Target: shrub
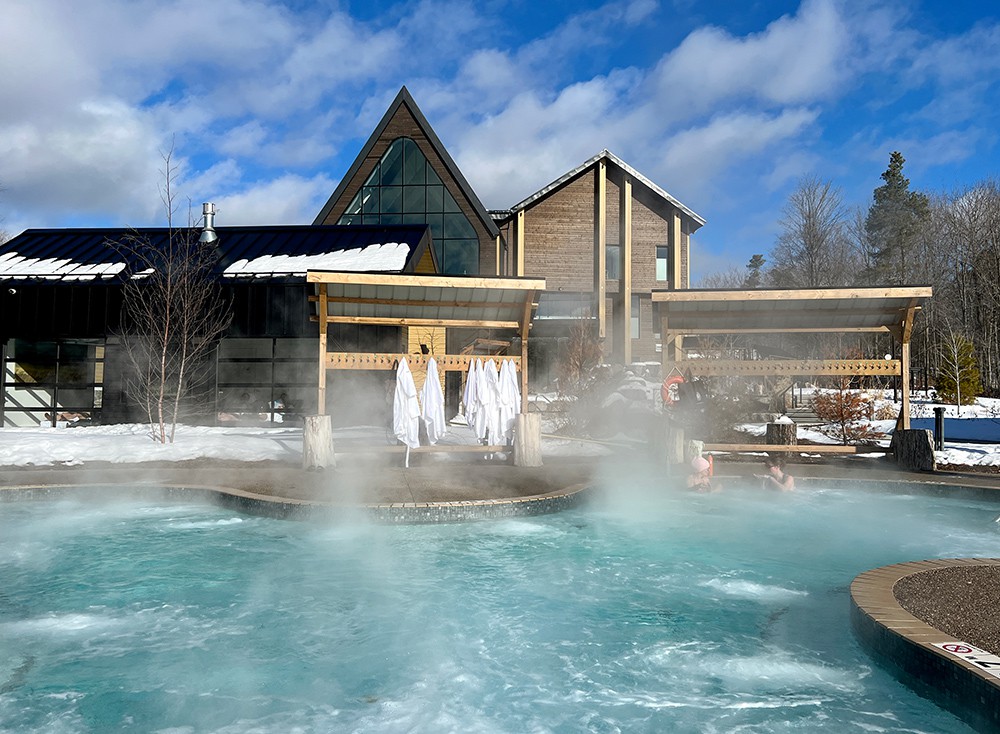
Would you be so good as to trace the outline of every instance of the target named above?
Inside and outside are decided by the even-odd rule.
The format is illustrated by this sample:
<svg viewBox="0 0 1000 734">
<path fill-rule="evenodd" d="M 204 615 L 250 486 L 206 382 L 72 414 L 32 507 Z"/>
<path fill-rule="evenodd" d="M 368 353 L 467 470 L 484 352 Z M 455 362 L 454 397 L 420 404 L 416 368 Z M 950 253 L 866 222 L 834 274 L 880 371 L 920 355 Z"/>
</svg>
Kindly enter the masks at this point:
<svg viewBox="0 0 1000 734">
<path fill-rule="evenodd" d="M 813 396 L 813 409 L 823 423 L 819 430 L 826 435 L 837 439 L 845 445 L 855 442 L 875 438 L 879 433 L 867 422 L 872 414 L 871 399 L 857 392 L 847 389 L 846 382 L 842 382 L 839 388 L 820 392 Z"/>
</svg>

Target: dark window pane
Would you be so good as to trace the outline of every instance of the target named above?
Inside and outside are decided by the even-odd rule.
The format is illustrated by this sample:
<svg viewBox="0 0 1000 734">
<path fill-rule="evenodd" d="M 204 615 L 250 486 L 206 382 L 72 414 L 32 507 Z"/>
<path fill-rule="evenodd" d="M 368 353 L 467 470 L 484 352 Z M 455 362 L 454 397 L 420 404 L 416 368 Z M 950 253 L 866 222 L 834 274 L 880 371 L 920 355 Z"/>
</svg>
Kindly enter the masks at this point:
<svg viewBox="0 0 1000 734">
<path fill-rule="evenodd" d="M 381 182 L 383 186 L 398 185 L 402 184 L 402 176 L 403 158 L 402 154 L 403 144 L 403 139 L 395 139 L 380 161 L 381 169 Z"/>
<path fill-rule="evenodd" d="M 457 212 L 461 211 L 456 201 L 449 191 L 445 190 L 444 195 L 444 212 Z"/>
<path fill-rule="evenodd" d="M 367 180 L 365 181 L 364 186 L 375 186 L 379 185 L 380 179 L 380 167 L 378 163 L 376 163 L 375 167 Z"/>
<path fill-rule="evenodd" d="M 361 192 L 358 192 L 350 204 L 345 211 L 345 215 L 361 213 Z"/>
<path fill-rule="evenodd" d="M 425 214 L 421 212 L 422 213 L 404 213 L 402 217 L 402 224 L 425 224 Z"/>
<path fill-rule="evenodd" d="M 424 196 L 425 188 L 422 186 L 407 186 L 403 188 L 403 212 L 408 213 L 423 213 L 425 210 L 425 201 Z"/>
<path fill-rule="evenodd" d="M 369 225 L 376 225 L 380 224 L 380 216 L 377 214 L 368 214 L 363 216 L 362 224 Z"/>
<path fill-rule="evenodd" d="M 428 161 L 425 168 L 426 174 L 426 180 L 428 185 L 442 185 L 442 181 L 432 167 Z"/>
<path fill-rule="evenodd" d="M 443 211 L 443 204 L 444 190 L 442 186 L 428 186 L 426 190 L 426 212 L 439 212 Z"/>
<path fill-rule="evenodd" d="M 473 239 L 445 240 L 445 259 L 444 272 L 452 274 L 478 274 L 478 242 Z"/>
<path fill-rule="evenodd" d="M 421 184 L 425 184 L 425 170 L 426 160 L 416 143 L 407 137 L 404 141 L 404 176 L 403 181 L 405 185 Z"/>
<path fill-rule="evenodd" d="M 395 214 L 383 213 L 380 218 L 380 223 L 384 225 L 398 225 L 402 223 L 402 216 L 399 214 Z"/>
<path fill-rule="evenodd" d="M 428 213 L 425 217 L 425 221 L 431 228 L 432 236 L 434 240 L 441 240 L 443 237 L 443 215 L 439 214 Z"/>
<path fill-rule="evenodd" d="M 475 237 L 475 231 L 463 213 L 448 213 L 443 216 L 444 222 L 444 231 L 443 236 L 450 239 L 455 238 L 467 239 Z"/>
<path fill-rule="evenodd" d="M 363 212 L 366 214 L 379 212 L 379 189 L 376 187 L 364 187 L 362 190 L 362 200 Z"/>
<path fill-rule="evenodd" d="M 380 211 L 383 213 L 402 213 L 402 186 L 383 186 L 381 190 L 381 202 Z"/>
</svg>

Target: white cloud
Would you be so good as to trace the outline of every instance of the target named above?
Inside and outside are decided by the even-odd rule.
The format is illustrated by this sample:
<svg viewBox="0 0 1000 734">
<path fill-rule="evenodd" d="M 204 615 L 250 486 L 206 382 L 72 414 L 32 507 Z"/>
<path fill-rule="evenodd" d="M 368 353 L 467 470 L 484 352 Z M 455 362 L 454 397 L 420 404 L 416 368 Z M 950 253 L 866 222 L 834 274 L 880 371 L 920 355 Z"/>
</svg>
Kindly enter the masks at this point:
<svg viewBox="0 0 1000 734">
<path fill-rule="evenodd" d="M 718 181 L 722 171 L 745 158 L 760 154 L 799 135 L 804 128 L 815 121 L 817 112 L 806 109 L 788 109 L 775 116 L 765 113 L 736 113 L 717 116 L 706 125 L 688 129 L 672 136 L 663 148 L 662 165 L 669 178 L 687 181 L 687 190 L 691 193 Z M 760 167 L 768 167 L 766 162 Z"/>
<path fill-rule="evenodd" d="M 282 224 L 310 224 L 335 187 L 336 182 L 322 175 L 306 178 L 294 175 L 286 175 L 279 178 L 263 182 L 246 189 L 214 198 L 218 212 L 217 225 Z"/>
<path fill-rule="evenodd" d="M 158 201 L 156 194 L 156 173 L 160 159 L 158 134 L 150 127 L 148 117 L 116 101 L 88 101 L 67 112 L 59 122 L 27 120 L 19 124 L 0 127 L 0 169 L 4 172 L 5 206 L 37 212 L 49 211 L 91 214 L 108 211 L 119 217 L 136 212 L 148 214 Z M 34 226 L 47 226 L 53 222 L 36 221 Z"/>
<path fill-rule="evenodd" d="M 664 57 L 652 75 L 663 114 L 678 118 L 703 112 L 734 97 L 757 100 L 771 104 L 797 104 L 827 97 L 844 81 L 843 55 L 848 45 L 848 30 L 832 0 L 805 0 L 796 16 L 784 16 L 773 22 L 763 32 L 741 38 L 734 37 L 723 29 L 711 26 L 695 30 L 678 47 Z"/>
</svg>

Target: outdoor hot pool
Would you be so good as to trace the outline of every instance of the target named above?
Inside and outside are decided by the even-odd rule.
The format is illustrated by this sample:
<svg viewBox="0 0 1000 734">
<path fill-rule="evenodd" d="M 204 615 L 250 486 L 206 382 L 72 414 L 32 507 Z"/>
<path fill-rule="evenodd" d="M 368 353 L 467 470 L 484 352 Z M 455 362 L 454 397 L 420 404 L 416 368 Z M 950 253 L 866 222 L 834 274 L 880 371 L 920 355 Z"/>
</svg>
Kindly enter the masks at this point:
<svg viewBox="0 0 1000 734">
<path fill-rule="evenodd" d="M 286 521 L 248 516 L 207 504 L 147 499 L 105 502 L 81 489 L 86 501 L 25 501 L 0 504 L 0 731 L 91 732 L 826 732 L 970 732 L 959 720 L 913 693 L 870 659 L 849 630 L 849 584 L 858 573 L 885 564 L 936 557 L 1000 555 L 1000 505 L 975 500 L 845 489 L 804 489 L 789 495 L 733 488 L 708 496 L 668 490 L 649 475 L 615 491 L 598 492 L 587 508 L 534 518 L 445 525 L 375 526 L 362 521 Z"/>
</svg>

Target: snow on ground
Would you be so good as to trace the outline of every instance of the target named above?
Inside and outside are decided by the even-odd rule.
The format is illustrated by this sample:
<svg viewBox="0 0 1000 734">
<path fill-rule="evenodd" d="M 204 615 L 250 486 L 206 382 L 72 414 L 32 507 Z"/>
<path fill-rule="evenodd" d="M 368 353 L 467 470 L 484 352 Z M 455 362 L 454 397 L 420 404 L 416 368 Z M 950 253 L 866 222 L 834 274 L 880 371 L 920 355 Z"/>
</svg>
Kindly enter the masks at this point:
<svg viewBox="0 0 1000 734">
<path fill-rule="evenodd" d="M 0 428 L 0 467 L 57 466 L 77 466 L 92 462 L 127 464 L 146 462 L 173 462 L 208 459 L 240 461 L 300 461 L 303 443 L 301 427 L 226 427 L 178 426 L 174 444 L 163 445 L 153 441 L 149 425 L 143 424 L 119 424 L 103 426 Z M 389 430 L 382 426 L 356 426 L 334 430 L 334 446 L 383 446 L 395 443 Z M 543 438 L 543 455 L 598 455 L 607 453 L 612 449 L 600 442 L 580 441 L 558 438 Z M 477 443 L 471 430 L 460 417 L 449 425 L 449 430 L 440 443 L 444 445 L 473 445 Z"/>
<path fill-rule="evenodd" d="M 277 460 L 296 462 L 302 454 L 302 430 L 298 427 L 209 427 L 179 426 L 174 444 L 161 445 L 152 440 L 148 424 L 123 424 L 103 426 L 0 428 L 0 467 L 49 466 L 74 466 L 94 462 L 124 464 L 211 459 L 241 461 Z M 962 466 L 1000 466 L 1000 443 L 965 443 L 948 441 L 946 436 L 945 448 L 937 453 L 938 463 Z M 543 431 L 543 455 L 569 455 L 592 456 L 610 453 L 624 442 L 579 440 L 552 436 L 547 426 Z M 394 443 L 390 431 L 383 426 L 358 426 L 334 430 L 334 445 L 385 445 Z M 962 407 L 960 412 L 953 406 L 945 406 L 947 417 L 970 418 L 994 418 L 1000 416 L 1000 400 L 980 398 L 975 405 Z M 474 445 L 477 441 L 459 416 L 452 420 L 442 444 Z M 931 417 L 937 404 L 915 395 L 911 403 L 913 417 Z M 811 427 L 799 427 L 798 438 L 819 443 L 837 442 Z M 895 424 L 892 420 L 871 421 L 872 426 L 887 436 L 880 443 L 888 447 L 888 435 Z M 876 409 L 884 405 L 890 410 L 898 410 L 898 404 L 893 404 L 889 395 L 874 395 Z M 751 435 L 764 435 L 765 424 L 757 423 L 741 426 Z M 859 455 L 859 459 L 880 455 Z"/>
</svg>

